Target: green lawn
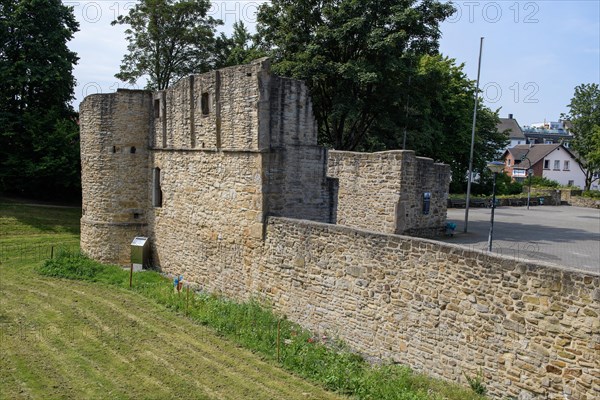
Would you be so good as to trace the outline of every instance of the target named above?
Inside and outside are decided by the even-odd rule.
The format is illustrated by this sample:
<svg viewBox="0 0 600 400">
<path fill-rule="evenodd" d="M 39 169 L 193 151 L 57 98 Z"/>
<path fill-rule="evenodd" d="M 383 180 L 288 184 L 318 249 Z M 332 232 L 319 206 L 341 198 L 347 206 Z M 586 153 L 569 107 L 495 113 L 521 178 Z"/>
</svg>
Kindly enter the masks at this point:
<svg viewBox="0 0 600 400">
<path fill-rule="evenodd" d="M 75 249 L 78 244 L 80 209 L 22 205 L 0 199 L 0 399 L 166 399 L 170 398 L 197 399 L 332 399 L 340 397 L 287 372 L 215 334 L 211 329 L 197 324 L 136 293 L 123 288 L 87 282 L 43 277 L 33 269 L 50 255 L 52 245 Z"/>
<path fill-rule="evenodd" d="M 0 399 L 72 399 L 158 399 L 179 398 L 202 399 L 325 399 L 342 398 L 333 391 L 359 399 L 380 400 L 479 400 L 483 398 L 471 390 L 417 374 L 402 366 L 373 367 L 335 341 L 323 344 L 309 332 L 256 303 L 240 304 L 207 294 L 177 294 L 168 280 L 153 272 L 135 273 L 133 290 L 129 288 L 128 273 L 117 267 L 105 266 L 78 255 L 80 209 L 25 204 L 0 198 Z M 275 345 L 280 335 L 280 353 Z"/>
</svg>

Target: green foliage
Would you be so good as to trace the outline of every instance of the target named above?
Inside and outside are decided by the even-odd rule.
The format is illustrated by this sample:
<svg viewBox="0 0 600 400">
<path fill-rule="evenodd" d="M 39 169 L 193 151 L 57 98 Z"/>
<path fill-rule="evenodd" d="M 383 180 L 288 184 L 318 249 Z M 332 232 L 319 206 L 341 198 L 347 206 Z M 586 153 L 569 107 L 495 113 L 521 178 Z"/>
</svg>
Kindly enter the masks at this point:
<svg viewBox="0 0 600 400">
<path fill-rule="evenodd" d="M 321 144 L 338 149 L 352 150 L 366 147 L 376 139 L 376 124 L 393 124 L 392 116 L 401 111 L 406 93 L 409 76 L 413 75 L 421 55 L 436 53 L 440 34 L 438 25 L 454 11 L 452 6 L 435 0 L 417 1 L 412 0 L 356 1 L 275 0 L 260 6 L 257 17 L 257 28 L 263 44 L 274 60 L 273 70 L 282 75 L 304 80 L 310 89 L 319 130 Z"/>
<path fill-rule="evenodd" d="M 452 5 L 434 0 L 419 2 L 413 0 L 353 1 L 276 0 L 259 8 L 257 28 L 264 47 L 275 61 L 273 68 L 277 73 L 306 81 L 312 96 L 321 144 L 341 150 L 377 151 L 404 148 L 406 131 L 406 148 L 415 150 L 419 154 L 452 165 L 453 186 L 464 185 L 469 161 L 472 116 L 475 96 L 475 84 L 466 77 L 462 65 L 456 65 L 455 60 L 438 55 L 439 24 L 454 12 Z M 507 136 L 497 131 L 498 115 L 479 102 L 474 166 L 477 171 L 484 170 L 486 160 L 494 159 L 507 142 Z"/>
<path fill-rule="evenodd" d="M 481 369 L 475 377 L 469 377 L 468 375 L 464 374 L 465 378 L 466 378 L 472 390 L 476 393 L 480 395 L 484 395 L 487 393 L 487 389 L 483 382 L 483 374 Z"/>
<path fill-rule="evenodd" d="M 539 176 L 533 176 L 529 179 L 531 179 L 531 185 L 532 187 L 543 188 L 556 188 L 560 187 L 560 183 L 556 181 L 543 177 Z M 525 180 L 523 184 L 529 184 L 529 180 Z"/>
<path fill-rule="evenodd" d="M 570 121 L 572 125 L 572 131 L 574 138 L 571 144 L 571 148 L 575 153 L 576 159 L 582 167 L 586 176 L 585 181 L 585 190 L 589 190 L 591 185 L 598 177 L 594 178 L 594 174 L 600 172 L 600 85 L 595 83 L 591 84 L 582 84 L 576 87 L 574 95 L 569 104 L 569 112 L 561 117 Z"/>
<path fill-rule="evenodd" d="M 396 400 L 474 400 L 483 398 L 462 388 L 413 373 L 408 367 L 392 365 L 371 367 L 361 356 L 349 351 L 344 344 L 321 333 L 316 335 L 285 319 L 281 319 L 268 308 L 256 301 L 237 303 L 218 296 L 190 291 L 189 298 L 185 287 L 181 293 L 175 291 L 171 282 L 155 272 L 134 273 L 134 286 L 133 290 L 177 312 L 185 315 L 200 324 L 208 326 L 224 337 L 228 338 L 274 362 L 278 360 L 282 366 L 298 375 L 321 384 L 330 390 L 362 399 L 377 400 L 391 399 Z M 118 267 L 103 265 L 78 254 L 62 252 L 54 259 L 46 261 L 38 270 L 41 274 L 72 279 L 79 279 L 124 287 L 128 287 L 129 272 Z M 279 361 L 277 355 L 277 328 L 279 324 L 280 330 L 280 344 Z"/>
<path fill-rule="evenodd" d="M 514 181 L 507 175 L 502 173 L 497 175 L 496 180 L 496 194 L 500 196 L 503 195 L 513 195 L 522 193 L 523 185 L 522 183 Z M 471 194 L 477 196 L 491 196 L 493 189 L 493 177 L 490 171 L 486 169 L 480 176 L 480 181 L 471 185 Z M 461 190 L 466 190 L 461 186 Z"/>
<path fill-rule="evenodd" d="M 234 23 L 232 36 L 228 37 L 223 33 L 216 39 L 215 62 L 215 67 L 218 68 L 248 63 L 258 58 L 265 56 L 266 54 L 258 45 L 259 38 L 255 35 L 250 34 L 243 22 L 239 21 Z"/>
<path fill-rule="evenodd" d="M 456 65 L 455 60 L 439 55 L 432 56 L 426 55 L 420 58 L 418 74 L 413 82 L 408 125 L 407 148 L 416 150 L 417 154 L 447 163 L 451 166 L 454 185 L 460 184 L 466 188 L 466 179 L 469 162 L 475 89 L 475 83 L 467 78 L 463 70 L 464 64 Z M 478 107 L 473 166 L 473 170 L 480 173 L 487 173 L 486 161 L 497 159 L 497 155 L 507 143 L 507 136 L 496 128 L 499 121 L 498 112 L 494 112 L 483 105 L 483 101 L 479 100 Z M 388 148 L 400 148 L 399 136 L 392 133 L 389 136 L 397 140 L 387 144 Z M 397 120 L 399 127 L 404 122 Z"/>
<path fill-rule="evenodd" d="M 590 191 L 586 191 L 582 192 L 582 196 L 594 199 L 600 199 L 600 191 L 598 190 L 588 190 Z"/>
<path fill-rule="evenodd" d="M 123 58 L 119 72 L 114 76 L 133 85 L 141 77 L 148 76 L 147 89 L 163 90 L 182 77 L 193 73 L 204 72 L 211 68 L 215 42 L 214 38 L 215 26 L 223 23 L 206 15 L 211 5 L 208 0 L 141 0 L 130 8 L 128 15 L 118 17 L 111 25 L 129 25 L 125 32 L 128 43 L 128 52 Z"/>
<path fill-rule="evenodd" d="M 73 9 L 62 4 L 60 0 L 0 0 L 0 191 L 38 197 L 78 197 L 80 184 L 79 177 L 79 147 L 76 115 L 69 103 L 72 99 L 75 82 L 72 72 L 78 56 L 67 48 L 67 43 L 78 29 L 78 24 L 73 15 Z"/>
</svg>

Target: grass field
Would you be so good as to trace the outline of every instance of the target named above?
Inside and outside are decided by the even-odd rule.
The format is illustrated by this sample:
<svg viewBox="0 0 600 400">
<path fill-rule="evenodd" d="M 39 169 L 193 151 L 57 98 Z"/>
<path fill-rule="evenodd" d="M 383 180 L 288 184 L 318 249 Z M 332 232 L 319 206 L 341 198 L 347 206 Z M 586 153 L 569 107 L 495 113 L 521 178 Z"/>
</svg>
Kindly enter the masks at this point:
<svg viewBox="0 0 600 400">
<path fill-rule="evenodd" d="M 0 398 L 5 399 L 167 399 L 172 398 L 195 399 L 328 399 L 341 398 L 262 360 L 257 356 L 218 336 L 209 328 L 195 324 L 137 293 L 111 286 L 86 282 L 42 277 L 33 270 L 49 255 L 52 244 L 57 252 L 59 245 L 75 248 L 78 244 L 80 209 L 22 205 L 0 199 Z"/>
<path fill-rule="evenodd" d="M 80 209 L 16 203 L 0 199 L 0 399 L 39 398 L 63 398 L 158 399 L 179 398 L 202 399 L 325 399 L 342 398 L 333 391 L 359 399 L 382 400 L 478 400 L 483 398 L 470 390 L 417 374 L 402 366 L 371 367 L 360 357 L 347 351 L 342 343 L 332 342 L 325 345 L 300 327 L 274 314 L 257 303 L 240 304 L 207 294 L 191 294 L 191 298 L 175 293 L 169 281 L 153 271 L 134 274 L 134 289 L 129 288 L 128 273 L 120 268 L 101 265 L 78 254 Z M 281 328 L 281 354 L 276 350 L 277 326 Z"/>
</svg>

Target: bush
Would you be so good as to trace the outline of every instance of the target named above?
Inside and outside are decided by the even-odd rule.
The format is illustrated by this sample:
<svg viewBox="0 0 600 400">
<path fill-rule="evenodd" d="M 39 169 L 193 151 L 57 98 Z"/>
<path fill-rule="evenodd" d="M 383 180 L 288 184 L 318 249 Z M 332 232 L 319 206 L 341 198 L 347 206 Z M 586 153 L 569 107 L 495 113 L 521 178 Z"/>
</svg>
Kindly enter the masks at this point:
<svg viewBox="0 0 600 400">
<path fill-rule="evenodd" d="M 582 192 L 582 196 L 594 199 L 600 199 L 600 190 L 588 190 L 590 191 L 586 191 Z"/>
<path fill-rule="evenodd" d="M 550 188 L 558 188 L 560 187 L 560 183 L 556 181 L 548 179 L 544 177 L 536 176 L 532 176 L 531 179 L 531 186 L 535 187 Z M 529 183 L 528 178 L 524 183 L 528 185 Z"/>
</svg>

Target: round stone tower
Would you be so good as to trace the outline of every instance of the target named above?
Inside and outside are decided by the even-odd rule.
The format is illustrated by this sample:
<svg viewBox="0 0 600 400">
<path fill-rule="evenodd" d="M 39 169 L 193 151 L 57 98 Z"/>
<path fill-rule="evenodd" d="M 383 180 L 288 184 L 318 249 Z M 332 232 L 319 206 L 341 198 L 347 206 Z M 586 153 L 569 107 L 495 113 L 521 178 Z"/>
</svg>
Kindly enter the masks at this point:
<svg viewBox="0 0 600 400">
<path fill-rule="evenodd" d="M 149 155 L 149 134 L 152 128 L 153 118 L 152 92 L 136 90 L 119 90 L 111 94 L 96 94 L 86 97 L 80 105 L 80 124 L 82 169 L 83 215 L 81 221 L 81 249 L 86 255 L 103 262 L 127 265 L 130 261 L 130 244 L 134 237 L 146 234 L 146 215 L 150 207 L 150 180 L 148 167 Z"/>
</svg>

